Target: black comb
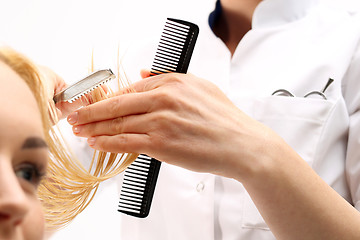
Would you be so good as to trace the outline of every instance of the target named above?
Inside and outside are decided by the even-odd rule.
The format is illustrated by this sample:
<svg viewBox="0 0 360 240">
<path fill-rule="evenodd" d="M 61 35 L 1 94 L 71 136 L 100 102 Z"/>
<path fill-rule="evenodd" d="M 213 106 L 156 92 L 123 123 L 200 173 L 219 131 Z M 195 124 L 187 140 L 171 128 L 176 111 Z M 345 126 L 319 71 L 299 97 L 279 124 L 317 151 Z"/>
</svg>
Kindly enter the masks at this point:
<svg viewBox="0 0 360 240">
<path fill-rule="evenodd" d="M 198 26 L 189 22 L 177 19 L 167 18 L 154 59 L 151 71 L 152 76 L 161 74 L 174 72 L 181 73 L 186 73 L 188 68 L 195 44 L 199 31 Z M 148 216 L 161 164 L 161 162 L 144 154 L 140 154 L 137 158 L 125 171 L 123 183 L 121 188 L 119 206 L 118 211 L 135 217 L 144 218 Z"/>
</svg>

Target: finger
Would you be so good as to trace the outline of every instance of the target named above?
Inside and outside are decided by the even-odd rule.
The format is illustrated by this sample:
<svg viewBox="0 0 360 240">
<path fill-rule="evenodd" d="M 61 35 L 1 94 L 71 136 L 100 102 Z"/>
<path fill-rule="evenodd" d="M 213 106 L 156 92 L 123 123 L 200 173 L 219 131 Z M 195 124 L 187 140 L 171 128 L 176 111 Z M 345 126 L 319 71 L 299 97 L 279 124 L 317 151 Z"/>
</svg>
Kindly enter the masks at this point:
<svg viewBox="0 0 360 240">
<path fill-rule="evenodd" d="M 44 84 L 47 90 L 48 98 L 50 99 L 56 94 L 66 88 L 66 84 L 62 77 L 61 77 L 57 74 L 51 69 L 50 68 L 45 66 L 40 65 L 38 66 L 41 73 L 46 81 L 44 81 Z"/>
<path fill-rule="evenodd" d="M 164 85 L 166 83 L 166 79 L 170 79 L 170 74 L 161 74 L 163 75 L 150 76 L 143 79 L 132 84 L 131 86 L 135 91 L 136 92 L 144 92 L 153 90 L 159 87 Z"/>
<path fill-rule="evenodd" d="M 149 91 L 168 85 L 181 83 L 182 82 L 186 82 L 187 79 L 189 75 L 188 74 L 178 73 L 164 73 L 166 74 L 162 74 L 148 77 L 136 82 L 132 85 L 136 92 L 140 92 Z"/>
<path fill-rule="evenodd" d="M 132 115 L 124 117 L 121 117 L 109 120 L 103 121 L 82 125 L 77 125 L 73 126 L 73 133 L 80 137 L 87 137 L 98 136 L 102 135 L 111 136 L 126 133 L 131 133 L 142 134 L 147 132 L 147 130 L 151 124 L 147 124 L 149 118 L 146 113 L 145 115 Z"/>
<path fill-rule="evenodd" d="M 115 95 L 121 95 L 129 93 L 138 92 L 142 92 L 146 90 L 142 87 L 144 83 L 143 84 L 141 80 L 135 84 L 131 84 L 130 86 L 122 88 L 117 92 L 116 91 Z M 150 70 L 145 69 L 141 69 L 143 70 L 140 70 L 140 74 L 142 79 L 143 79 L 147 78 L 151 76 L 150 74 Z"/>
<path fill-rule="evenodd" d="M 176 81 L 178 80 L 180 76 L 184 77 L 184 74 L 174 73 L 169 73 L 152 76 L 151 76 L 149 71 L 147 70 L 141 70 L 141 76 L 145 78 L 132 84 L 129 87 L 121 89 L 116 95 L 121 95 L 125 93 L 134 92 L 144 92 L 153 90 L 165 85 L 165 84 Z"/>
<path fill-rule="evenodd" d="M 72 125 L 80 125 L 85 124 L 112 119 L 129 115 L 139 114 L 148 112 L 148 110 L 151 106 L 151 97 L 144 93 L 131 93 L 127 94 L 113 97 L 93 104 L 82 108 L 69 115 L 67 121 Z"/>
<path fill-rule="evenodd" d="M 101 87 L 103 89 L 106 94 L 110 93 L 110 88 L 107 84 L 103 84 L 98 87 Z"/>
<path fill-rule="evenodd" d="M 62 77 L 61 77 L 55 73 L 54 74 L 54 79 L 55 83 L 54 90 L 54 95 L 58 94 L 59 93 L 64 90 L 64 89 L 68 87 L 68 84 L 66 84 Z"/>
<path fill-rule="evenodd" d="M 132 84 L 129 87 L 121 89 L 120 91 L 115 94 L 117 95 L 121 95 L 126 93 L 135 92 L 143 92 L 151 90 L 150 86 L 149 84 L 155 81 L 158 81 L 160 77 L 154 76 L 150 77 L 147 77 Z"/>
<path fill-rule="evenodd" d="M 67 102 L 59 102 L 55 104 L 56 107 L 58 111 L 58 118 L 61 119 L 66 118 L 69 114 L 83 106 L 87 105 L 86 102 L 81 99 L 77 99 L 71 103 Z"/>
<path fill-rule="evenodd" d="M 146 69 L 142 69 L 141 68 L 140 73 L 142 79 L 147 78 L 151 76 L 150 74 L 150 70 Z"/>
<path fill-rule="evenodd" d="M 109 136 L 101 136 L 89 138 L 88 141 L 89 146 L 97 150 L 108 152 L 119 153 L 146 153 L 147 146 L 150 142 L 148 135 L 144 134 L 119 134 L 121 135 Z"/>
</svg>

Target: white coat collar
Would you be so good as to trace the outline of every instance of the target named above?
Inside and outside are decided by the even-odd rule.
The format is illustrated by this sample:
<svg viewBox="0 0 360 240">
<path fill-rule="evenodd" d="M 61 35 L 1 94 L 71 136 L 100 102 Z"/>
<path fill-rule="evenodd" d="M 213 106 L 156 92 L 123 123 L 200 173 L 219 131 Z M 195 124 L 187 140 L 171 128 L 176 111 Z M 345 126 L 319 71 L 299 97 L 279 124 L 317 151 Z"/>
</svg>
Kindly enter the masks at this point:
<svg viewBox="0 0 360 240">
<path fill-rule="evenodd" d="M 319 3 L 319 0 L 263 0 L 257 7 L 255 10 L 252 21 L 252 28 L 259 28 L 274 27 L 294 21 L 298 20 L 302 18 L 307 14 L 308 10 L 315 5 Z"/>
</svg>

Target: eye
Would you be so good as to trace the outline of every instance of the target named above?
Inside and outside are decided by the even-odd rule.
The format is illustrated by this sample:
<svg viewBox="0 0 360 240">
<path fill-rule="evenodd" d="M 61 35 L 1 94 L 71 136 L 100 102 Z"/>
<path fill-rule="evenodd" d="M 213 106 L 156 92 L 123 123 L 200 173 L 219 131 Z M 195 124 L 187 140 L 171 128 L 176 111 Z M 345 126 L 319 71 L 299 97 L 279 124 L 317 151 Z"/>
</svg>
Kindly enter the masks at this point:
<svg viewBox="0 0 360 240">
<path fill-rule="evenodd" d="M 39 184 L 42 178 L 45 174 L 42 174 L 39 169 L 35 164 L 27 163 L 23 163 L 16 168 L 15 173 L 18 178 L 21 178 L 27 181 L 37 187 Z"/>
</svg>

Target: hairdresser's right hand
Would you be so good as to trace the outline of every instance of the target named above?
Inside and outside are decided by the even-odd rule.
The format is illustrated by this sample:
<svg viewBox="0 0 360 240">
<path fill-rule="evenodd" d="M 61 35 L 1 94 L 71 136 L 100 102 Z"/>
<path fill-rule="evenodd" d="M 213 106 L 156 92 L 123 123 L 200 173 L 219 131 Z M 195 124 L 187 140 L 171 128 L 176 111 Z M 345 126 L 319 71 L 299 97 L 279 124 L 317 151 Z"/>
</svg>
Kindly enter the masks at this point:
<svg viewBox="0 0 360 240">
<path fill-rule="evenodd" d="M 77 136 L 89 138 L 88 143 L 94 149 L 111 152 L 128 152 L 145 153 L 162 161 L 198 172 L 207 172 L 237 179 L 242 181 L 246 175 L 251 175 L 253 166 L 263 166 L 263 161 L 276 160 L 280 154 L 275 150 L 284 148 L 283 143 L 273 131 L 260 123 L 252 119 L 235 106 L 218 87 L 207 81 L 190 74 L 169 73 L 151 77 L 146 76 L 143 80 L 137 82 L 132 85 L 135 92 L 116 96 L 82 108 L 68 116 L 68 120 Z M 268 166 L 277 166 L 275 163 Z M 264 152 L 269 154 L 265 157 Z M 272 158 L 268 155 L 277 157 Z"/>
<path fill-rule="evenodd" d="M 49 101 L 53 101 L 53 97 L 58 93 L 65 89 L 68 86 L 62 78 L 52 70 L 49 68 L 45 66 L 39 66 L 40 71 L 43 76 L 45 80 L 44 84 L 47 92 L 47 97 Z M 60 102 L 55 105 L 56 107 L 56 111 L 57 117 L 59 120 L 65 118 L 72 112 L 82 106 L 83 106 L 83 102 L 79 99 L 71 103 L 65 102 Z"/>
</svg>

